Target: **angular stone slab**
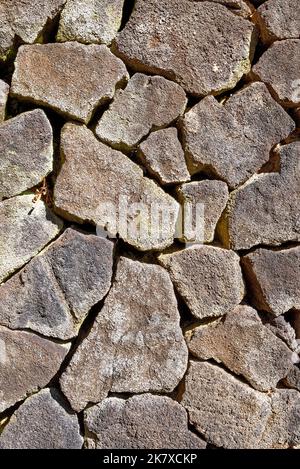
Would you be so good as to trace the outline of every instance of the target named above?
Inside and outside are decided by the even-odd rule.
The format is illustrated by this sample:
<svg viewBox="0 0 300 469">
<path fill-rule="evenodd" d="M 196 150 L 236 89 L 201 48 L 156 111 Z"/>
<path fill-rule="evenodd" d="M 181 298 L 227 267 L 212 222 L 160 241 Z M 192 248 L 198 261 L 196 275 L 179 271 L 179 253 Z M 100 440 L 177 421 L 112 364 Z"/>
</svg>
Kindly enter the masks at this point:
<svg viewBox="0 0 300 469">
<path fill-rule="evenodd" d="M 231 449 L 253 449 L 258 447 L 266 426 L 267 420 L 271 413 L 271 405 L 267 395 L 253 389 L 222 369 L 209 363 L 192 361 L 185 382 L 185 389 L 181 403 L 187 408 L 190 422 L 205 438 L 210 443 L 219 447 Z"/>
<path fill-rule="evenodd" d="M 197 181 L 184 184 L 176 189 L 180 203 L 184 206 L 184 204 L 189 204 L 195 212 L 198 203 L 200 208 L 203 205 L 204 237 L 203 242 L 208 243 L 213 241 L 217 223 L 222 213 L 226 206 L 229 196 L 228 188 L 226 183 L 222 181 L 212 180 L 205 180 L 201 181 Z M 183 239 L 188 242 L 194 240 L 187 237 L 184 232 Z"/>
<path fill-rule="evenodd" d="M 121 25 L 124 0 L 67 0 L 66 4 L 61 14 L 56 40 L 60 42 L 69 41 L 75 41 L 88 44 L 93 43 L 99 44 L 100 43 L 110 44 L 119 29 Z"/>
<path fill-rule="evenodd" d="M 251 253 L 243 257 L 243 264 L 252 293 L 252 298 L 258 308 L 270 312 L 276 316 L 284 313 L 291 309 L 300 309 L 300 284 L 299 280 L 300 274 L 300 246 L 292 248 L 281 250 L 258 249 Z"/>
<path fill-rule="evenodd" d="M 211 246 L 197 245 L 186 249 L 169 254 L 161 254 L 158 258 L 159 262 L 169 271 L 171 279 L 179 293 L 189 307 L 192 314 L 196 317 L 202 319 L 208 317 L 220 316 L 227 313 L 240 303 L 244 295 L 244 285 L 238 255 L 232 251 Z"/>
<path fill-rule="evenodd" d="M 53 154 L 52 127 L 44 112 L 40 108 L 32 111 L 21 114 L 16 117 L 9 120 L 0 125 L 0 199 L 11 197 L 27 190 L 40 183 L 53 169 Z"/>
<path fill-rule="evenodd" d="M 139 147 L 138 155 L 143 163 L 151 174 L 163 185 L 172 184 L 188 181 L 190 180 L 190 175 L 187 168 L 183 150 L 177 135 L 177 130 L 174 128 L 167 128 L 151 133 L 150 135 Z"/>
<path fill-rule="evenodd" d="M 184 112 L 187 101 L 185 93 L 180 86 L 162 77 L 158 76 L 153 77 L 137 73 L 130 80 L 125 90 L 118 90 L 114 100 L 107 111 L 102 116 L 96 128 L 96 135 L 103 141 L 116 148 L 128 150 L 136 146 L 143 137 L 147 136 L 150 131 L 164 127 L 176 120 Z"/>
<path fill-rule="evenodd" d="M 278 337 L 284 341 L 291 350 L 295 352 L 294 358 L 296 364 L 299 360 L 297 355 L 300 351 L 300 341 L 298 344 L 296 337 L 296 332 L 293 326 L 287 321 L 283 315 L 275 317 L 270 313 L 271 320 L 267 319 L 268 322 L 265 323 L 266 327 L 267 327 Z"/>
<path fill-rule="evenodd" d="M 72 229 L 67 229 L 65 233 L 45 251 L 34 259 L 23 269 L 0 287 L 0 324 L 13 329 L 30 329 L 43 335 L 63 340 L 70 339 L 77 335 L 80 327 L 92 306 L 100 301 L 109 290 L 112 273 L 113 253 L 113 243 L 105 239 L 92 235 L 84 235 Z"/>
<path fill-rule="evenodd" d="M 1 227 L 0 238 L 0 283 L 16 270 L 20 268 L 33 257 L 37 254 L 54 238 L 58 235 L 63 226 L 63 222 L 55 215 L 50 210 L 41 199 L 33 205 L 33 194 L 28 194 L 19 196 L 0 202 L 0 223 Z"/>
<path fill-rule="evenodd" d="M 0 123 L 4 121 L 5 120 L 6 112 L 6 105 L 8 97 L 9 91 L 9 85 L 5 82 L 2 80 L 0 80 Z"/>
<path fill-rule="evenodd" d="M 264 84 L 260 83 L 253 83 L 234 94 L 223 104 L 219 103 L 214 97 L 210 96 L 205 98 L 187 112 L 182 121 L 182 128 L 185 150 L 189 169 L 192 174 L 201 171 L 207 171 L 228 183 L 231 188 L 235 188 L 243 183 L 262 167 L 269 160 L 272 147 L 288 136 L 295 128 L 295 123 L 283 109 L 271 96 Z"/>
<path fill-rule="evenodd" d="M 15 97 L 47 106 L 61 113 L 67 117 L 88 123 L 97 107 L 111 99 L 115 93 L 115 89 L 127 80 L 128 74 L 125 66 L 120 59 L 116 58 L 105 45 L 85 45 L 74 42 L 60 44 L 56 43 L 42 45 L 38 44 L 20 47 L 15 63 L 15 69 L 12 80 L 11 94 Z"/>
<path fill-rule="evenodd" d="M 12 331 L 4 327 L 0 326 L 0 412 L 2 412 L 19 401 L 24 399 L 29 395 L 34 393 L 46 386 L 58 371 L 69 349 L 69 345 L 62 345 L 55 343 L 31 333 L 22 331 Z"/>
<path fill-rule="evenodd" d="M 219 234 L 225 245 L 235 250 L 248 249 L 256 245 L 262 244 L 275 246 L 290 241 L 300 241 L 300 208 L 299 204 L 300 190 L 300 142 L 294 142 L 279 149 L 281 163 L 280 172 L 261 174 L 253 176 L 246 184 L 232 193 L 220 227 Z"/>
<path fill-rule="evenodd" d="M 70 412 L 69 408 L 65 406 L 60 395 L 56 389 L 44 389 L 33 396 L 28 398 L 13 414 L 0 436 L 0 449 L 80 449 L 83 443 L 83 439 L 80 433 L 79 423 L 76 415 Z"/>
<path fill-rule="evenodd" d="M 239 306 L 225 316 L 224 320 L 219 320 L 206 326 L 201 326 L 188 332 L 187 336 L 189 349 L 195 357 L 206 360 L 211 359 L 222 363 L 237 375 L 241 375 L 255 388 L 261 391 L 266 391 L 276 388 L 277 383 L 286 376 L 293 366 L 292 352 L 283 341 L 279 339 L 266 327 L 262 323 L 257 313 L 253 308 L 246 306 Z"/>
<path fill-rule="evenodd" d="M 168 397 L 148 394 L 144 394 L 131 397 L 126 400 L 113 397 L 105 399 L 98 405 L 88 408 L 84 413 L 84 420 L 86 431 L 86 447 L 90 449 L 174 449 L 204 449 L 207 443 L 188 430 L 187 413 L 181 405 Z"/>
<path fill-rule="evenodd" d="M 23 43 L 33 43 L 42 39 L 43 34 L 45 27 L 57 16 L 66 0 L 39 0 L 37 9 L 37 4 L 36 0 L 1 0 L 0 9 L 1 24 L 0 43 L 0 60 L 5 60 L 14 49 L 14 42 L 15 36 L 21 39 Z"/>
<path fill-rule="evenodd" d="M 298 366 L 294 366 L 290 371 L 287 376 L 283 381 L 285 385 L 286 386 L 290 388 L 296 389 L 296 390 L 300 391 L 300 369 Z"/>
<path fill-rule="evenodd" d="M 283 105 L 290 107 L 298 107 L 300 103 L 300 40 L 285 40 L 283 41 L 275 42 L 261 57 L 252 70 L 255 76 L 267 84 L 278 101 Z"/>
<path fill-rule="evenodd" d="M 116 37 L 115 46 L 116 52 L 129 66 L 138 71 L 143 71 L 160 74 L 179 83 L 188 93 L 199 96 L 210 94 L 218 94 L 233 88 L 242 76 L 250 70 L 250 60 L 254 36 L 254 25 L 244 19 L 233 14 L 224 5 L 208 2 L 191 2 L 187 0 L 137 0 L 134 10 L 126 26 Z"/>
<path fill-rule="evenodd" d="M 260 25 L 261 35 L 264 41 L 268 43 L 278 40 L 293 38 L 299 38 L 300 34 L 300 5 L 298 0 L 267 0 L 257 10 L 258 14 L 257 16 L 258 24 Z"/>
<path fill-rule="evenodd" d="M 57 179 L 54 194 L 56 208 L 64 217 L 81 222 L 87 221 L 96 224 L 100 228 L 105 228 L 115 237 L 117 232 L 122 239 L 140 250 L 161 249 L 172 244 L 175 233 L 176 220 L 179 208 L 177 202 L 167 194 L 153 181 L 143 176 L 142 169 L 121 152 L 117 151 L 98 141 L 90 130 L 85 127 L 72 124 L 66 124 L 62 131 L 61 144 L 61 151 L 64 163 Z M 154 216 L 162 210 L 166 210 L 170 217 L 160 218 Z"/>
<path fill-rule="evenodd" d="M 89 334 L 78 347 L 60 381 L 61 388 L 74 410 L 81 411 L 89 402 L 96 403 L 106 398 L 109 391 L 114 392 L 140 393 L 149 391 L 162 392 L 171 392 L 182 378 L 187 368 L 187 349 L 179 323 L 180 319 L 176 299 L 171 281 L 166 271 L 158 266 L 120 258 L 114 283 L 96 320 Z"/>
</svg>

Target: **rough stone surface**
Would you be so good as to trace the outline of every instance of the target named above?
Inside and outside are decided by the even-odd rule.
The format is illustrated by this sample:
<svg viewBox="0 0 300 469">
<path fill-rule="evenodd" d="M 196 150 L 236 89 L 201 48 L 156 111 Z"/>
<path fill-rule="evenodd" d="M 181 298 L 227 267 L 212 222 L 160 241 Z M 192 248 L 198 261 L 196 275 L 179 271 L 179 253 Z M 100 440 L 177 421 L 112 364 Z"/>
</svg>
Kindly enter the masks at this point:
<svg viewBox="0 0 300 469">
<path fill-rule="evenodd" d="M 60 381 L 61 388 L 75 410 L 81 410 L 90 402 L 97 403 L 106 397 L 109 391 L 137 393 L 152 391 L 169 392 L 175 388 L 185 373 L 187 365 L 187 348 L 179 324 L 180 319 L 173 287 L 168 274 L 159 266 L 132 261 L 122 257 L 119 262 L 115 280 L 103 308 L 99 314 L 89 334 L 76 351 Z"/>
<path fill-rule="evenodd" d="M 250 7 L 245 1 L 241 0 L 208 0 L 211 2 L 218 3 L 225 6 L 233 13 L 242 17 L 247 18 L 251 15 L 251 11 L 252 11 Z M 194 0 L 197 1 L 207 1 L 205 0 Z"/>
<path fill-rule="evenodd" d="M 177 130 L 174 128 L 167 128 L 151 133 L 147 140 L 140 145 L 138 154 L 141 160 L 151 174 L 157 178 L 162 185 L 173 184 L 188 181 L 190 180 L 190 175 L 187 169 L 184 153 L 177 135 Z"/>
<path fill-rule="evenodd" d="M 257 249 L 243 258 L 243 263 L 252 293 L 251 297 L 258 308 L 272 313 L 277 316 L 284 313 L 293 308 L 300 309 L 300 284 L 299 280 L 300 272 L 300 246 L 282 250 Z"/>
<path fill-rule="evenodd" d="M 61 42 L 68 41 L 76 41 L 88 44 L 91 43 L 101 43 L 110 44 L 121 25 L 122 15 L 124 0 L 67 0 L 66 4 L 60 17 L 59 27 L 56 39 Z"/>
<path fill-rule="evenodd" d="M 268 0 L 261 5 L 258 9 L 258 21 L 260 25 L 261 33 L 263 40 L 268 43 L 278 40 L 293 38 L 299 38 L 300 34 L 300 4 L 298 0 Z"/>
<path fill-rule="evenodd" d="M 80 449 L 83 443 L 83 439 L 81 435 L 77 416 L 69 411 L 65 406 L 57 390 L 53 389 L 45 389 L 27 399 L 13 414 L 0 436 L 0 449 Z"/>
<path fill-rule="evenodd" d="M 295 366 L 290 370 L 290 371 L 287 376 L 283 381 L 285 385 L 291 388 L 293 388 L 299 391 L 300 391 L 300 371 L 299 367 Z"/>
<path fill-rule="evenodd" d="M 169 449 L 203 449 L 207 446 L 204 441 L 188 430 L 187 423 L 187 415 L 185 409 L 179 404 L 168 397 L 143 394 L 125 400 L 114 397 L 105 399 L 99 404 L 90 408 L 85 411 L 86 447 L 90 449 L 158 449 L 162 448 Z"/>
<path fill-rule="evenodd" d="M 242 249 L 247 249 L 259 244 L 272 245 L 279 245 L 288 241 L 300 241 L 300 207 L 299 203 L 300 191 L 300 142 L 294 142 L 279 149 L 281 163 L 279 172 L 255 175 L 243 186 L 232 193 L 220 227 L 219 234 L 225 245 L 237 250 Z"/>
<path fill-rule="evenodd" d="M 209 442 L 219 447 L 244 449 L 249 448 L 258 448 L 268 419 L 271 413 L 271 406 L 267 395 L 251 388 L 222 369 L 209 363 L 201 362 L 191 362 L 185 384 L 185 389 L 181 403 L 187 408 L 191 422 L 200 433 Z"/>
<path fill-rule="evenodd" d="M 62 236 L 45 251 L 34 259 L 22 270 L 0 287 L 0 324 L 13 329 L 30 329 L 43 335 L 65 340 L 76 336 L 81 325 L 93 305 L 97 303 L 105 296 L 109 289 L 112 273 L 112 260 L 113 243 L 102 238 L 92 235 L 85 235 L 69 228 Z"/>
<path fill-rule="evenodd" d="M 4 327 L 0 326 L 0 412 L 1 412 L 33 393 L 46 386 L 59 369 L 69 349 L 68 345 L 60 345 L 38 336 L 34 334 L 22 331 L 12 331 Z"/>
<path fill-rule="evenodd" d="M 177 193 L 181 204 L 191 204 L 192 209 L 196 211 L 197 204 L 203 204 L 203 217 L 204 225 L 202 228 L 204 232 L 204 237 L 203 241 L 208 243 L 213 241 L 217 223 L 225 207 L 229 197 L 228 187 L 225 182 L 214 180 L 202 180 L 184 184 L 177 189 Z M 183 239 L 188 242 L 193 240 L 184 234 Z"/>
<path fill-rule="evenodd" d="M 62 221 L 49 210 L 42 200 L 33 204 L 33 194 L 29 194 L 16 197 L 0 202 L 0 224 L 1 228 L 0 237 L 0 283 L 16 270 L 20 268 L 33 257 L 41 251 L 51 240 L 57 236 L 63 225 Z"/>
<path fill-rule="evenodd" d="M 111 53 L 106 45 L 85 45 L 74 42 L 59 44 L 38 44 L 20 47 L 15 63 L 15 69 L 12 80 L 11 94 L 15 97 L 27 100 L 50 107 L 68 117 L 87 123 L 91 118 L 97 106 L 106 102 L 114 96 L 115 88 L 127 79 L 128 73 L 123 63 Z"/>
<path fill-rule="evenodd" d="M 57 208 L 65 217 L 78 221 L 90 221 L 102 228 L 106 228 L 113 235 L 118 232 L 120 237 L 138 249 L 143 250 L 163 248 L 173 243 L 178 207 L 177 201 L 167 194 L 154 182 L 144 177 L 141 168 L 122 153 L 112 149 L 97 140 L 91 131 L 85 127 L 67 123 L 62 132 L 61 149 L 64 164 L 56 182 L 55 191 L 55 203 Z M 151 224 L 150 212 L 155 213 L 155 206 L 159 208 L 165 207 L 171 215 L 169 220 L 155 221 Z M 128 214 L 127 223 L 121 220 Z M 118 217 L 117 224 L 115 220 L 115 213 Z"/>
<path fill-rule="evenodd" d="M 296 338 L 296 332 L 292 325 L 287 321 L 283 315 L 282 316 L 274 317 L 270 313 L 271 319 L 268 318 L 269 322 L 265 324 L 274 334 L 285 342 L 292 351 L 296 352 L 296 354 L 300 352 L 300 345 Z M 294 361 L 298 361 L 296 356 L 294 354 Z"/>
<path fill-rule="evenodd" d="M 0 80 L 0 123 L 4 121 L 6 116 L 6 105 L 8 97 L 9 91 L 9 85 L 5 82 L 2 80 Z"/>
<path fill-rule="evenodd" d="M 286 106 L 293 107 L 298 107 L 300 103 L 300 40 L 285 40 L 283 41 L 275 42 L 262 56 L 258 62 L 253 68 L 253 71 L 256 76 L 268 85 L 278 101 Z"/>
<path fill-rule="evenodd" d="M 254 25 L 248 21 L 233 14 L 224 5 L 207 2 L 193 2 L 186 0 L 137 0 L 133 13 L 125 28 L 117 35 L 115 47 L 118 55 L 129 65 L 136 70 L 162 74 L 166 77 L 176 81 L 188 92 L 195 95 L 217 94 L 234 87 L 244 74 L 250 70 L 250 58 L 253 39 Z"/>
<path fill-rule="evenodd" d="M 130 80 L 125 90 L 118 90 L 114 100 L 108 109 L 101 118 L 96 128 L 96 134 L 103 141 L 108 143 L 115 148 L 129 149 L 137 145 L 142 138 L 148 135 L 149 131 L 165 127 L 174 121 L 184 112 L 187 101 L 186 96 L 182 88 L 178 85 L 162 77 L 158 76 L 151 77 L 137 72 Z"/>
<path fill-rule="evenodd" d="M 253 308 L 246 306 L 238 306 L 223 319 L 191 330 L 188 334 L 188 345 L 192 354 L 198 358 L 207 360 L 212 359 L 222 363 L 237 375 L 241 375 L 255 388 L 261 391 L 267 391 L 275 388 L 278 382 L 286 376 L 293 365 L 292 352 L 283 341 L 278 338 L 266 327 L 262 323 L 257 313 Z"/>
<path fill-rule="evenodd" d="M 241 302 L 244 295 L 244 285 L 238 255 L 231 251 L 211 246 L 198 245 L 169 254 L 161 254 L 158 259 L 161 264 L 169 271 L 172 280 L 176 288 L 190 309 L 192 314 L 198 318 L 204 318 L 224 315 L 230 311 Z"/>
<path fill-rule="evenodd" d="M 0 125 L 0 199 L 7 198 L 18 194 L 40 183 L 42 179 L 48 175 L 52 170 L 53 162 L 52 128 L 45 114 L 42 110 L 37 109 L 33 111 L 24 113 L 7 121 Z"/>
<path fill-rule="evenodd" d="M 20 38 L 23 43 L 32 43 L 43 38 L 43 32 L 48 23 L 56 17 L 66 0 L 39 0 L 37 9 L 36 0 L 1 0 L 0 9 L 1 26 L 0 37 L 0 60 L 5 60 L 9 54 L 13 51 L 15 37 Z"/>
<path fill-rule="evenodd" d="M 183 139 L 189 170 L 193 173 L 201 171 L 207 171 L 226 181 L 232 189 L 243 183 L 263 166 L 269 160 L 272 147 L 288 136 L 295 128 L 295 123 L 281 107 L 271 96 L 264 84 L 260 83 L 253 83 L 234 94 L 223 104 L 219 103 L 213 96 L 206 97 L 185 114 L 182 124 Z"/>
</svg>

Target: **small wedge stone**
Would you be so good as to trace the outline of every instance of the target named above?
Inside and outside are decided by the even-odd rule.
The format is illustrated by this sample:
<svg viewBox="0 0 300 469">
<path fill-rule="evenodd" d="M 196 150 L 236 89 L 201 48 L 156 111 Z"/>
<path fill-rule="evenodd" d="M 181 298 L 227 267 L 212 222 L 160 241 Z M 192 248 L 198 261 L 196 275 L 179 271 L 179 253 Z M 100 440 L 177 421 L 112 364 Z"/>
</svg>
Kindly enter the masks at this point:
<svg viewBox="0 0 300 469">
<path fill-rule="evenodd" d="M 283 381 L 286 386 L 290 388 L 296 389 L 296 390 L 300 391 L 300 369 L 299 367 L 295 365 L 290 371 L 286 377 Z"/>
<path fill-rule="evenodd" d="M 180 86 L 160 76 L 149 76 L 137 73 L 130 80 L 125 90 L 118 90 L 114 100 L 107 111 L 102 116 L 96 128 L 96 135 L 103 141 L 116 148 L 128 150 L 136 146 L 143 137 L 147 136 L 150 131 L 164 127 L 170 124 L 183 114 L 187 101 L 185 93 Z"/>
<path fill-rule="evenodd" d="M 73 356 L 69 365 L 60 380 L 61 388 L 74 410 L 81 411 L 89 402 L 96 403 L 107 397 L 108 392 L 119 392 L 140 393 L 149 391 L 162 392 L 171 392 L 178 384 L 186 371 L 188 355 L 187 348 L 179 325 L 180 319 L 176 299 L 171 281 L 167 273 L 162 267 L 121 258 L 119 262 L 114 283 L 96 320 L 88 336 L 82 342 Z"/>
<path fill-rule="evenodd" d="M 9 93 L 9 85 L 5 82 L 2 80 L 0 80 L 0 123 L 4 121 L 6 116 L 6 105 Z"/>
<path fill-rule="evenodd" d="M 16 270 L 20 268 L 43 249 L 51 240 L 57 236 L 63 227 L 63 222 L 55 215 L 50 210 L 41 199 L 33 205 L 33 194 L 29 194 L 19 196 L 0 202 L 0 224 L 1 228 L 0 237 L 0 283 Z"/>
<path fill-rule="evenodd" d="M 168 397 L 148 394 L 144 394 L 131 397 L 126 400 L 114 397 L 105 399 L 98 405 L 88 408 L 84 413 L 84 421 L 87 435 L 86 446 L 89 449 L 174 449 L 204 449 L 207 443 L 188 430 L 187 413 L 181 405 Z"/>
<path fill-rule="evenodd" d="M 201 319 L 208 317 L 220 316 L 227 313 L 240 303 L 244 295 L 244 285 L 238 255 L 232 251 L 210 246 L 200 245 L 190 247 L 186 249 L 169 254 L 163 254 L 159 255 L 158 260 L 169 272 L 174 285 L 194 316 Z"/>
<path fill-rule="evenodd" d="M 21 114 L 16 117 L 9 120 L 0 125 L 0 200 L 17 195 L 33 187 L 38 184 L 52 171 L 53 165 L 53 153 L 52 128 L 44 112 L 39 109 Z"/>
<path fill-rule="evenodd" d="M 183 134 L 185 152 L 189 169 L 192 174 L 201 171 L 207 171 L 227 182 L 230 188 L 235 188 L 242 184 L 261 168 L 269 160 L 272 147 L 290 134 L 295 128 L 295 123 L 276 101 L 272 98 L 265 85 L 257 82 L 247 86 L 230 97 L 224 104 L 220 104 L 213 96 L 206 97 L 186 113 L 181 125 Z"/>
<path fill-rule="evenodd" d="M 76 415 L 70 411 L 63 401 L 61 396 L 56 389 L 44 389 L 33 396 L 28 398 L 13 414 L 0 436 L 0 449 L 80 449 L 83 444 L 83 439 L 80 433 L 79 423 Z"/>
<path fill-rule="evenodd" d="M 101 43 L 110 44 L 119 29 L 121 25 L 124 0 L 67 0 L 66 4 L 61 14 L 60 18 L 59 27 L 56 40 L 60 42 L 69 41 L 76 41 L 87 44 L 92 43 Z"/>
<path fill-rule="evenodd" d="M 271 319 L 266 319 L 269 320 L 265 324 L 276 336 L 283 340 L 292 351 L 296 352 L 296 354 L 300 352 L 300 343 L 297 342 L 295 329 L 292 326 L 285 318 L 283 315 L 276 317 L 270 314 Z M 299 361 L 295 355 L 295 362 Z"/>
<path fill-rule="evenodd" d="M 97 107 L 113 98 L 116 88 L 128 79 L 128 73 L 122 61 L 113 55 L 106 45 L 85 45 L 74 42 L 41 44 L 20 47 L 15 63 L 15 69 L 12 80 L 11 95 L 17 98 L 26 100 L 47 106 L 61 113 L 67 117 L 88 123 Z"/>
<path fill-rule="evenodd" d="M 261 35 L 264 41 L 268 43 L 278 40 L 293 38 L 299 38 L 300 34 L 300 4 L 298 0 L 267 0 L 258 9 L 258 21 L 261 31 Z"/>
</svg>

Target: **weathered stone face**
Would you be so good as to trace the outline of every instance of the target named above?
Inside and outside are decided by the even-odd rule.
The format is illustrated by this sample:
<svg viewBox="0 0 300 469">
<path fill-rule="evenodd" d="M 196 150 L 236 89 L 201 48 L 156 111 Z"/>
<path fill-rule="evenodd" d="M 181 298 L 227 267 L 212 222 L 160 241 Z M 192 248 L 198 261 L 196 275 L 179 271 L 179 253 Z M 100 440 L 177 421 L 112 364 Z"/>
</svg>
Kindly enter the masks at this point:
<svg viewBox="0 0 300 469">
<path fill-rule="evenodd" d="M 230 311 L 241 302 L 244 295 L 244 285 L 238 255 L 231 251 L 211 246 L 200 245 L 169 254 L 161 254 L 158 258 L 159 262 L 169 271 L 172 280 L 176 288 L 181 296 L 185 301 L 193 315 L 198 318 L 204 318 L 224 315 Z"/>
<path fill-rule="evenodd" d="M 257 17 L 260 27 L 262 39 L 268 43 L 278 40 L 293 38 L 299 38 L 300 32 L 300 5 L 298 0 L 267 0 L 258 9 L 258 17 Z"/>
<path fill-rule="evenodd" d="M 283 381 L 286 386 L 290 388 L 296 389 L 296 390 L 300 391 L 300 369 L 298 366 L 294 366 L 290 371 L 287 376 Z"/>
<path fill-rule="evenodd" d="M 267 84 L 271 88 L 272 92 L 283 105 L 290 107 L 298 107 L 300 103 L 300 75 L 299 71 L 300 67 L 300 40 L 285 40 L 283 41 L 275 42 L 262 56 L 258 62 L 253 68 L 254 75 Z"/>
<path fill-rule="evenodd" d="M 138 249 L 142 250 L 155 249 L 161 249 L 173 243 L 178 207 L 177 201 L 167 194 L 154 182 L 144 176 L 141 168 L 122 153 L 112 149 L 95 138 L 92 132 L 85 127 L 68 124 L 63 128 L 61 142 L 61 150 L 64 163 L 55 185 L 55 204 L 60 213 L 71 220 L 92 222 L 100 227 L 105 228 L 113 235 L 119 234 L 121 238 Z M 151 212 L 155 213 L 155 209 L 165 209 L 171 215 L 169 220 L 151 222 Z"/>
<path fill-rule="evenodd" d="M 15 97 L 50 107 L 68 117 L 88 124 L 96 107 L 114 97 L 116 87 L 127 80 L 128 73 L 122 61 L 115 57 L 105 45 L 85 45 L 74 42 L 60 44 L 38 44 L 20 47 L 15 63 L 15 69 L 12 80 L 11 94 Z"/>
<path fill-rule="evenodd" d="M 296 332 L 293 326 L 287 321 L 283 315 L 281 316 L 275 317 L 270 314 L 268 318 L 269 321 L 264 324 L 268 327 L 274 334 L 285 342 L 290 349 L 296 353 L 296 354 L 300 352 L 300 342 L 298 343 L 296 336 Z M 295 362 L 298 362 L 297 355 L 293 355 Z M 269 319 L 271 315 L 272 319 Z"/>
<path fill-rule="evenodd" d="M 2 80 L 0 80 L 0 123 L 4 121 L 5 120 L 6 112 L 6 105 L 8 97 L 9 91 L 9 85 L 5 82 Z"/>
<path fill-rule="evenodd" d="M 271 406 L 267 395 L 253 389 L 222 369 L 209 363 L 201 362 L 191 362 L 185 383 L 185 389 L 181 403 L 187 408 L 190 421 L 207 441 L 217 446 L 225 448 L 253 449 L 258 448 L 268 419 L 271 413 Z"/>
<path fill-rule="evenodd" d="M 177 135 L 177 130 L 174 128 L 167 128 L 151 133 L 149 137 L 139 145 L 138 154 L 142 162 L 150 173 L 163 185 L 172 184 L 188 181 L 190 180 L 190 175 L 187 169 L 184 153 Z"/>
<path fill-rule="evenodd" d="M 253 83 L 229 97 L 223 106 L 212 96 L 206 97 L 186 113 L 182 121 L 182 129 L 185 149 L 189 170 L 193 173 L 205 170 L 227 182 L 231 188 L 235 188 L 243 183 L 263 166 L 269 160 L 272 147 L 290 134 L 295 129 L 295 123 L 281 107 L 271 96 L 264 84 L 260 83 Z"/>
<path fill-rule="evenodd" d="M 135 70 L 161 74 L 167 78 L 177 81 L 187 92 L 197 96 L 211 94 L 217 94 L 234 87 L 244 74 L 250 70 L 250 57 L 254 26 L 250 22 L 233 14 L 223 5 L 207 2 L 191 2 L 187 0 L 137 0 L 133 13 L 125 27 L 116 37 L 115 48 L 118 55 Z"/>
<path fill-rule="evenodd" d="M 61 42 L 68 41 L 76 41 L 88 44 L 91 43 L 101 43 L 110 44 L 121 25 L 122 15 L 124 0 L 67 0 L 66 4 L 61 14 L 60 18 L 59 27 L 56 39 Z"/>
<path fill-rule="evenodd" d="M 188 430 L 186 410 L 179 404 L 168 397 L 148 394 L 143 394 L 125 400 L 114 397 L 105 399 L 98 405 L 88 408 L 84 414 L 84 420 L 87 436 L 86 447 L 90 449 L 158 449 L 162 448 L 169 449 L 186 449 L 190 448 L 197 449 L 204 449 L 207 443 Z"/>
<path fill-rule="evenodd" d="M 249 280 L 249 285 L 253 293 L 252 298 L 258 308 L 272 313 L 277 316 L 293 308 L 300 309 L 300 284 L 299 280 L 300 272 L 300 247 L 296 247 L 282 250 L 275 250 L 259 249 L 247 255 L 242 259 L 246 274 Z"/>
<path fill-rule="evenodd" d="M 33 111 L 24 113 L 14 118 L 7 121 L 0 125 L 0 199 L 11 197 L 35 186 L 52 171 L 53 157 L 52 128 L 45 114 L 42 110 L 37 109 Z"/>
<path fill-rule="evenodd" d="M 195 357 L 206 360 L 211 359 L 222 363 L 237 375 L 242 375 L 255 388 L 261 391 L 267 391 L 275 387 L 280 380 L 286 377 L 289 371 L 293 366 L 292 351 L 266 327 L 262 323 L 256 311 L 248 306 L 239 306 L 225 316 L 224 320 L 219 320 L 206 326 L 201 326 L 187 333 L 188 345 L 191 352 Z"/>
<path fill-rule="evenodd" d="M 158 76 L 153 77 L 137 73 L 130 80 L 125 90 L 119 90 L 116 94 L 116 96 L 108 111 L 103 114 L 96 128 L 96 135 L 103 141 L 116 148 L 128 150 L 137 145 L 141 139 L 147 135 L 152 130 L 164 127 L 176 120 L 184 112 L 187 101 L 186 96 L 182 88 L 178 85 L 162 77 Z"/>
<path fill-rule="evenodd" d="M 61 345 L 42 338 L 34 334 L 22 331 L 12 331 L 4 327 L 0 326 L 0 412 L 2 412 L 16 403 L 46 386 L 58 371 L 69 349 L 69 345 Z"/>
<path fill-rule="evenodd" d="M 83 439 L 81 435 L 77 416 L 71 412 L 64 404 L 60 395 L 56 389 L 44 389 L 33 396 L 28 398 L 13 414 L 0 436 L 0 448 L 5 449 L 80 449 L 83 443 Z"/>
<path fill-rule="evenodd" d="M 63 222 L 49 210 L 42 200 L 33 204 L 33 194 L 19 196 L 0 202 L 0 223 L 1 227 L 0 238 L 0 283 L 16 270 L 20 268 L 33 257 L 37 254 L 54 238 L 58 235 L 63 226 Z"/>
<path fill-rule="evenodd" d="M 91 307 L 102 299 L 108 291 L 112 274 L 112 260 L 113 243 L 102 238 L 91 235 L 85 235 L 69 228 L 62 236 L 45 251 L 34 259 L 22 270 L 0 287 L 0 323 L 12 329 L 30 329 L 43 335 L 65 340 L 75 337 L 83 321 L 86 317 Z"/>
<path fill-rule="evenodd" d="M 243 186 L 231 194 L 219 233 L 225 245 L 237 250 L 242 249 L 248 249 L 256 245 L 262 244 L 275 246 L 290 241 L 300 241 L 300 208 L 299 204 L 300 190 L 300 145 L 298 141 L 280 148 L 281 169 L 279 173 L 271 173 L 255 175 Z"/>
<path fill-rule="evenodd" d="M 151 391 L 164 392 L 172 391 L 184 375 L 187 365 L 187 348 L 179 324 L 180 319 L 173 287 L 167 272 L 159 266 L 132 261 L 122 257 L 119 262 L 115 280 L 103 307 L 86 339 L 81 343 L 70 362 L 60 381 L 61 388 L 75 410 L 81 410 L 90 402 L 97 403 L 106 397 L 109 391 L 139 393 Z"/>
<path fill-rule="evenodd" d="M 218 3 L 225 6 L 233 13 L 242 17 L 247 18 L 251 15 L 251 9 L 250 7 L 245 1 L 241 0 L 208 0 L 211 2 Z M 197 1 L 208 1 L 206 0 L 194 0 Z M 254 0 L 252 3 L 256 2 Z"/>
<path fill-rule="evenodd" d="M 181 204 L 190 204 L 195 213 L 198 204 L 202 204 L 204 226 L 202 227 L 204 236 L 203 242 L 208 243 L 213 241 L 217 223 L 222 213 L 226 206 L 229 196 L 227 184 L 221 181 L 213 180 L 202 180 L 184 184 L 177 189 L 177 193 Z M 187 236 L 187 233 L 184 233 L 183 240 L 191 243 L 195 238 Z"/>
<path fill-rule="evenodd" d="M 33 43 L 41 38 L 47 23 L 54 19 L 61 9 L 66 0 L 39 0 L 37 9 L 37 2 L 34 0 L 1 0 L 0 11 L 1 22 L 0 43 L 0 60 L 5 60 L 9 54 L 14 48 L 14 42 L 15 36 L 19 37 L 24 43 Z"/>
</svg>

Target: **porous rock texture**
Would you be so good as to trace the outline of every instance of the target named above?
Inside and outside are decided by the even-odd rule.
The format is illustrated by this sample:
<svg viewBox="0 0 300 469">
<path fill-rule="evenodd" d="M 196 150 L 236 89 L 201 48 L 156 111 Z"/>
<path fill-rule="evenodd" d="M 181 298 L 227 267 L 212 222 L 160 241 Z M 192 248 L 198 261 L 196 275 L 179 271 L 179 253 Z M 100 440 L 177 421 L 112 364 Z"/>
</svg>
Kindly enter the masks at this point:
<svg viewBox="0 0 300 469">
<path fill-rule="evenodd" d="M 0 0 L 0 449 L 105 449 L 112 457 L 115 449 L 190 450 L 211 448 L 240 449 L 300 449 L 300 79 L 299 70 L 300 2 L 296 0 L 161 0 Z"/>
</svg>

